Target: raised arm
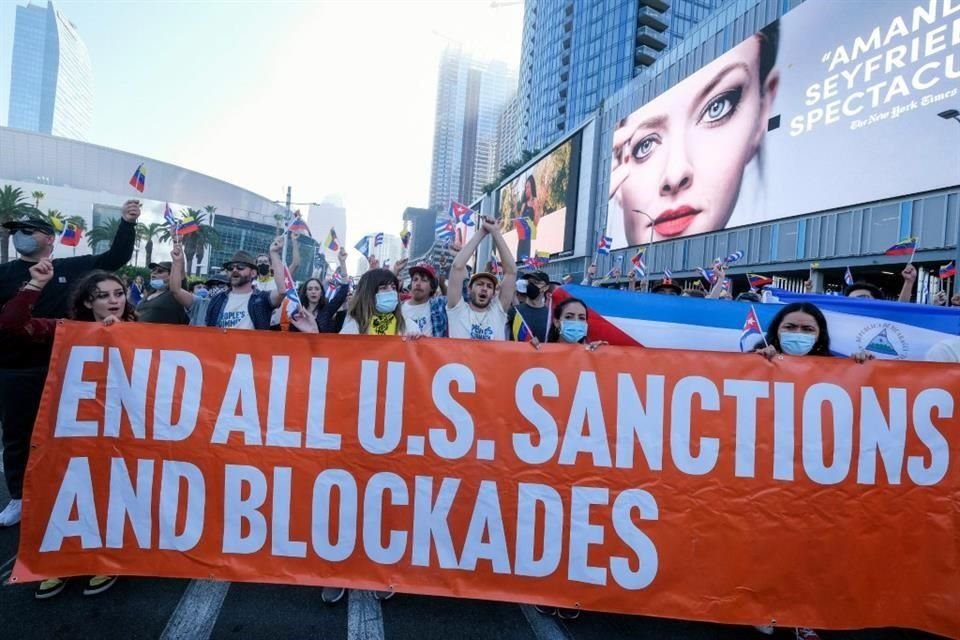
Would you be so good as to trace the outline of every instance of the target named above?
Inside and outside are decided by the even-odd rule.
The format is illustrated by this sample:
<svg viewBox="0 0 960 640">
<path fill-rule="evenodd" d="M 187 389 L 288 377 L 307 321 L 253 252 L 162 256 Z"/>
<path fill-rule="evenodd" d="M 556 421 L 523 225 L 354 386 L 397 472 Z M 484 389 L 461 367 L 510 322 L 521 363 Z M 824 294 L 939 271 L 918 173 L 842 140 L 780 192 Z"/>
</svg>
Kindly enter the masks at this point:
<svg viewBox="0 0 960 640">
<path fill-rule="evenodd" d="M 283 236 L 279 235 L 273 242 L 270 247 L 269 253 L 276 286 L 276 290 L 270 292 L 270 299 L 272 307 L 279 307 L 285 296 L 286 290 L 286 286 L 284 274 L 284 265 L 282 256 L 283 244 Z"/>
<path fill-rule="evenodd" d="M 184 276 L 185 267 L 183 250 L 179 235 L 173 235 L 173 247 L 171 250 L 171 271 L 169 281 L 169 288 L 175 299 L 185 308 L 189 309 L 193 304 L 195 300 L 195 296 L 190 292 L 184 289 L 182 285 Z"/>
<path fill-rule="evenodd" d="M 517 267 L 515 258 L 509 248 L 499 228 L 494 221 L 484 217 L 482 226 L 492 237 L 503 266 L 503 278 L 500 285 L 500 292 L 499 297 L 502 308 L 506 311 L 510 309 L 513 303 L 516 287 Z"/>
<path fill-rule="evenodd" d="M 721 265 L 715 266 L 716 282 L 709 293 L 706 297 L 712 299 L 718 299 L 721 297 L 725 280 L 725 267 Z"/>
<path fill-rule="evenodd" d="M 451 309 L 461 302 L 463 285 L 467 275 L 467 263 L 469 259 L 476 251 L 483 238 L 489 231 L 489 226 L 484 218 L 484 222 L 477 230 L 466 245 L 458 252 L 451 266 L 447 287 L 447 307 Z"/>
<path fill-rule="evenodd" d="M 913 290 L 917 281 L 917 269 L 911 264 L 907 264 L 901 274 L 904 280 L 901 291 L 898 298 L 898 301 L 903 302 L 911 302 L 913 294 Z"/>
<path fill-rule="evenodd" d="M 300 264 L 299 239 L 299 233 L 291 231 L 290 236 L 292 246 L 291 250 L 292 254 L 291 262 L 289 268 L 291 274 L 296 274 Z"/>
<path fill-rule="evenodd" d="M 0 310 L 0 331 L 19 337 L 26 337 L 36 342 L 44 343 L 53 341 L 57 321 L 53 319 L 32 318 L 32 311 L 43 289 L 52 278 L 54 274 L 53 262 L 48 258 L 44 258 L 29 269 L 31 280 L 13 297 Z"/>
<path fill-rule="evenodd" d="M 122 206 L 121 221 L 110 247 L 105 253 L 94 256 L 93 261 L 93 268 L 113 271 L 129 263 L 133 254 L 136 236 L 136 225 L 141 213 L 141 203 L 136 200 L 129 200 Z"/>
</svg>

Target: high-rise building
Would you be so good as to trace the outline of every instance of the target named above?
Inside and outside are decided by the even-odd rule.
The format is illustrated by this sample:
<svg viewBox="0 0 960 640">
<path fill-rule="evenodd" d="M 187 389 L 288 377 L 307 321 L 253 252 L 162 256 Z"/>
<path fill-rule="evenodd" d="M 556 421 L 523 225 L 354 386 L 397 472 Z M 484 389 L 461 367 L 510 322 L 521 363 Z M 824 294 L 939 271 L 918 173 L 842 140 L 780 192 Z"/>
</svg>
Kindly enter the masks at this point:
<svg viewBox="0 0 960 640">
<path fill-rule="evenodd" d="M 408 255 L 414 259 L 418 258 L 427 254 L 434 243 L 435 235 L 435 227 L 437 214 L 434 210 L 411 207 L 404 209 L 403 218 L 404 222 L 409 224 L 407 228 L 411 233 Z"/>
<path fill-rule="evenodd" d="M 16 14 L 11 67 L 11 82 L 8 120 L 9 127 L 80 140 L 85 140 L 92 118 L 92 73 L 88 52 L 74 25 L 49 2 L 46 8 L 31 4 L 16 7 Z"/>
<path fill-rule="evenodd" d="M 496 160 L 495 164 L 497 172 L 507 163 L 521 157 L 523 151 L 520 134 L 520 96 L 515 94 L 503 110 L 498 121 L 498 134 Z"/>
<path fill-rule="evenodd" d="M 478 60 L 456 47 L 448 47 L 442 56 L 439 71 L 430 193 L 429 202 L 432 208 L 444 210 L 452 199 L 468 203 L 480 196 L 482 187 L 493 180 L 497 173 L 496 158 L 497 132 L 500 115 L 512 95 L 516 85 L 516 76 L 503 62 Z"/>
<path fill-rule="evenodd" d="M 576 126 L 600 105 L 602 100 L 619 89 L 653 63 L 660 54 L 685 36 L 689 30 L 726 0 L 525 0 L 519 90 L 520 148 L 532 151 L 540 150 Z"/>
</svg>

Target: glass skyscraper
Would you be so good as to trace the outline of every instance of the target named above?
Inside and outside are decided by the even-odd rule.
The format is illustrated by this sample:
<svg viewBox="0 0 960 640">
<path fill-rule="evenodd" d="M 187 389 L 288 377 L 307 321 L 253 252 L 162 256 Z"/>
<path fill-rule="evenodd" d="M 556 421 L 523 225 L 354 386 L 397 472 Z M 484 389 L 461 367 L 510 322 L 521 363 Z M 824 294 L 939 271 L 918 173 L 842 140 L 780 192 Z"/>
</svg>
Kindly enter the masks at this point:
<svg viewBox="0 0 960 640">
<path fill-rule="evenodd" d="M 499 118 L 512 96 L 516 85 L 516 76 L 503 62 L 478 60 L 456 47 L 449 47 L 442 56 L 439 71 L 430 192 L 430 208 L 445 210 L 453 199 L 468 204 L 481 195 L 481 188 L 494 179 L 499 168 L 496 164 Z"/>
<path fill-rule="evenodd" d="M 92 118 L 92 73 L 88 52 L 74 25 L 49 2 L 46 8 L 31 4 L 17 7 L 11 66 L 11 83 L 8 120 L 9 127 L 80 140 L 85 140 Z"/>
<path fill-rule="evenodd" d="M 726 0 L 526 0 L 518 87 L 520 143 L 522 150 L 539 151 L 579 124 L 589 114 L 599 107 L 603 99 L 618 90 L 655 61 L 659 54 L 683 38 L 696 23 L 703 19 Z"/>
</svg>

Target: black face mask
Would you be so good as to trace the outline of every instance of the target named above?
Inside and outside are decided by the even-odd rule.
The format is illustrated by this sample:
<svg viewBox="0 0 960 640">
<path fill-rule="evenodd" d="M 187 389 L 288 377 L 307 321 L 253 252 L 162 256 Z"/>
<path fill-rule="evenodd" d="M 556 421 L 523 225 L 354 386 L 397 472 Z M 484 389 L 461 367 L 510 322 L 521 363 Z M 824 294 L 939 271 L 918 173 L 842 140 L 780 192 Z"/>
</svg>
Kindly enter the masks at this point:
<svg viewBox="0 0 960 640">
<path fill-rule="evenodd" d="M 527 298 L 531 300 L 535 300 L 539 298 L 542 292 L 541 288 L 533 283 L 529 283 L 527 289 L 526 294 Z"/>
<path fill-rule="evenodd" d="M 270 266 L 265 264 L 258 264 L 257 269 L 259 275 L 264 276 L 268 275 L 270 271 Z"/>
</svg>

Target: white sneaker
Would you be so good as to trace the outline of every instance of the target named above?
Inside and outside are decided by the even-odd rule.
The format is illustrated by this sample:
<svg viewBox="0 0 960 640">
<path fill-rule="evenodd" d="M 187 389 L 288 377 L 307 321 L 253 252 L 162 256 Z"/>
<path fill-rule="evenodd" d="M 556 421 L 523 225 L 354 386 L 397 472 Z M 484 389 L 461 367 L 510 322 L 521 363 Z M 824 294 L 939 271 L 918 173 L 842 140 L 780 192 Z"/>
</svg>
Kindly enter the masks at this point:
<svg viewBox="0 0 960 640">
<path fill-rule="evenodd" d="M 0 514 L 0 526 L 5 527 L 13 526 L 20 522 L 22 511 L 22 501 L 18 499 L 11 499 Z"/>
</svg>

